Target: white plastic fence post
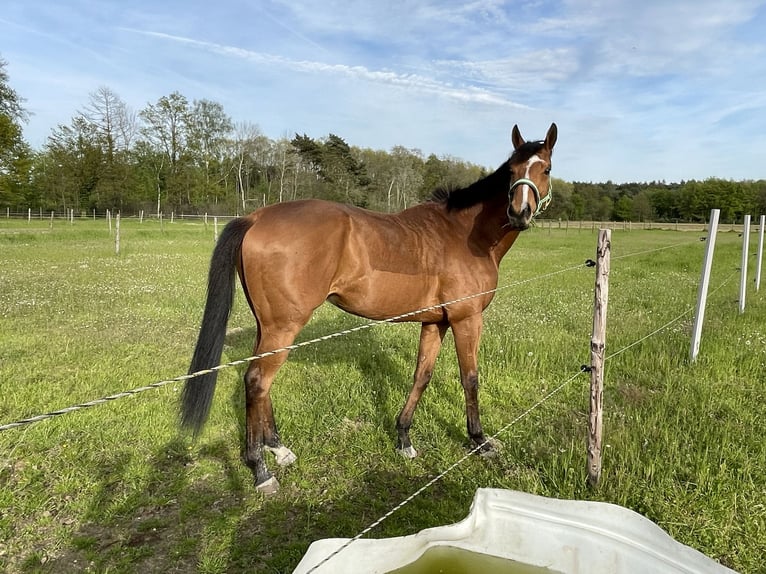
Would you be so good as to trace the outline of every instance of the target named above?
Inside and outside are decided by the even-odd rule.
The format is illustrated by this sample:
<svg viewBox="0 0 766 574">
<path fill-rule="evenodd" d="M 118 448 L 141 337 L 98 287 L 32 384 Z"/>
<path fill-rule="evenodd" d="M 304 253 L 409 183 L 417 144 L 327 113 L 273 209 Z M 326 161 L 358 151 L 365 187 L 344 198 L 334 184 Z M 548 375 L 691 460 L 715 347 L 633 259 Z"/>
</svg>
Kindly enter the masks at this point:
<svg viewBox="0 0 766 574">
<path fill-rule="evenodd" d="M 750 223 L 751 215 L 745 215 L 743 229 L 743 241 L 741 265 L 741 278 L 739 298 L 739 312 L 740 314 L 744 313 L 745 308 L 746 290 L 747 278 L 748 260 Z"/>
<path fill-rule="evenodd" d="M 116 216 L 115 227 L 115 252 L 118 256 L 120 253 L 120 212 L 118 212 Z"/>
<path fill-rule="evenodd" d="M 764 226 L 766 223 L 766 215 L 761 215 L 759 223 L 759 234 L 756 266 L 755 287 L 756 291 L 758 291 L 760 286 L 761 271 L 762 265 L 762 260 L 764 236 Z"/>
<path fill-rule="evenodd" d="M 691 341 L 690 360 L 694 362 L 699 352 L 699 349 L 707 295 L 709 284 L 718 223 L 720 213 L 720 209 L 713 209 L 711 212 L 702 271 L 700 283 L 698 290 L 698 295 Z"/>
</svg>

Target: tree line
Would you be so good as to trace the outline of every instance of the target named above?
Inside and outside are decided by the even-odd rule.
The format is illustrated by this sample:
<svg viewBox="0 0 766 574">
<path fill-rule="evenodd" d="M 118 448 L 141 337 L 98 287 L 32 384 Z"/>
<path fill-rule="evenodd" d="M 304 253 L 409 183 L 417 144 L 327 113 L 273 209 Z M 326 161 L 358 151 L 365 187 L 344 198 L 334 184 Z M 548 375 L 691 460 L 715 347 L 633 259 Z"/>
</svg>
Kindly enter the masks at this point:
<svg viewBox="0 0 766 574">
<path fill-rule="evenodd" d="M 720 209 L 721 221 L 730 222 L 741 221 L 744 215 L 755 215 L 766 214 L 766 179 L 735 181 L 718 178 L 710 178 L 702 181 L 692 180 L 675 183 L 653 182 L 615 184 L 610 181 L 605 183 L 579 182 L 554 182 L 554 200 L 545 215 L 554 218 L 574 220 L 620 221 L 705 222 L 709 216 L 711 209 Z"/>
<path fill-rule="evenodd" d="M 398 211 L 423 200 L 439 187 L 463 187 L 493 170 L 451 157 L 426 156 L 419 150 L 397 146 L 387 152 L 351 146 L 340 136 L 332 133 L 317 139 L 301 133 L 276 139 L 267 138 L 255 123 L 232 121 L 220 103 L 204 99 L 191 101 L 176 91 L 135 112 L 109 87 L 98 88 L 68 124 L 55 127 L 40 150 L 34 150 L 23 140 L 22 127 L 28 117 L 22 99 L 10 86 L 4 61 L 0 58 L 0 206 L 15 211 L 102 212 L 108 209 L 126 212 L 166 213 L 243 213 L 270 203 L 313 197 L 349 203 L 380 211 Z M 553 219 L 639 221 L 704 221 L 712 208 L 720 208 L 723 221 L 739 219 L 744 214 L 766 214 L 766 180 L 734 182 L 720 179 L 674 183 L 657 182 L 628 184 L 569 182 L 554 178 L 554 200 L 543 216 Z"/>
</svg>

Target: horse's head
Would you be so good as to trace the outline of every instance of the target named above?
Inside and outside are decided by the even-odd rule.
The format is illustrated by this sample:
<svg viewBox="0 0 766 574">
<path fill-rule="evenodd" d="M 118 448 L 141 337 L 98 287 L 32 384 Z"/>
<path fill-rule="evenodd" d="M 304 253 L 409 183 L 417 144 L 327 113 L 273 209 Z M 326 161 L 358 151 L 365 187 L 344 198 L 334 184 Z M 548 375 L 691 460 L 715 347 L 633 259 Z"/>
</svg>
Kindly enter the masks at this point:
<svg viewBox="0 0 766 574">
<path fill-rule="evenodd" d="M 519 229 L 527 229 L 534 216 L 538 215 L 550 203 L 552 196 L 552 189 L 550 176 L 552 151 L 557 139 L 557 124 L 552 123 L 544 140 L 527 142 L 521 135 L 517 125 L 513 125 L 512 140 L 514 151 L 509 161 L 510 171 L 509 203 L 507 211 L 510 225 Z"/>
</svg>

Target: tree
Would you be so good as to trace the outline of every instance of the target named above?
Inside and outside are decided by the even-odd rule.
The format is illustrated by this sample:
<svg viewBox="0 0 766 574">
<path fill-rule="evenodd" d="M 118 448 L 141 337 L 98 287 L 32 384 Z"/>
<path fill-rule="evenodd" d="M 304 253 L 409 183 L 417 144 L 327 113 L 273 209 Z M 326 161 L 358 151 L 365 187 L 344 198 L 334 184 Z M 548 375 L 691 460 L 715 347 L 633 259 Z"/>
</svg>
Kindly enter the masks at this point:
<svg viewBox="0 0 766 574">
<path fill-rule="evenodd" d="M 553 219 L 563 219 L 570 220 L 574 218 L 574 214 L 575 208 L 573 202 L 573 184 L 557 178 L 552 178 L 552 200 L 549 207 L 543 213 L 542 217 Z"/>
<path fill-rule="evenodd" d="M 70 208 L 79 211 L 93 208 L 98 198 L 97 187 L 103 154 L 98 142 L 96 126 L 80 115 L 76 115 L 69 126 L 60 125 L 52 131 L 45 145 L 47 158 L 46 167 L 51 176 L 48 181 L 53 187 L 47 194 L 54 194 L 57 203 L 66 213 Z M 122 208 L 120 198 L 116 198 L 117 202 L 110 207 Z"/>
<path fill-rule="evenodd" d="M 312 192 L 311 195 L 337 201 L 344 201 L 363 206 L 367 205 L 367 189 L 371 182 L 361 158 L 361 152 L 353 149 L 339 136 L 331 134 L 323 141 L 317 141 L 304 134 L 300 135 L 296 134 L 290 144 L 301 160 L 306 174 L 314 174 L 313 182 L 309 179 L 307 183 Z"/>
<path fill-rule="evenodd" d="M 598 221 L 607 221 L 612 220 L 613 215 L 614 201 L 607 195 L 603 195 L 598 201 L 595 206 L 594 215 L 594 219 Z"/>
<path fill-rule="evenodd" d="M 208 202 L 211 194 L 217 204 L 219 197 L 218 179 L 222 180 L 225 176 L 222 167 L 224 163 L 224 144 L 233 130 L 233 125 L 231 120 L 220 103 L 204 99 L 195 100 L 191 108 L 188 120 L 188 145 L 190 153 L 202 169 L 202 177 L 203 183 L 200 195 L 204 202 Z M 211 182 L 211 176 L 216 180 Z"/>
<path fill-rule="evenodd" d="M 114 91 L 107 87 L 102 86 L 95 92 L 91 93 L 89 103 L 79 115 L 92 126 L 90 131 L 94 139 L 93 146 L 100 149 L 100 163 L 91 203 L 94 207 L 101 208 L 120 206 L 132 203 L 135 199 L 130 181 L 133 171 L 130 164 L 131 146 L 137 132 L 136 116 Z"/>
<path fill-rule="evenodd" d="M 188 159 L 187 151 L 189 131 L 190 112 L 188 100 L 178 92 L 174 92 L 168 96 L 163 96 L 154 104 L 150 104 L 138 113 L 144 124 L 140 131 L 146 142 L 163 155 L 165 160 L 161 165 L 162 174 L 157 179 L 162 184 L 158 192 L 158 207 L 161 201 L 161 192 L 164 191 L 167 199 L 171 206 L 180 207 L 185 204 L 191 205 L 191 192 L 184 178 L 186 163 Z"/>
<path fill-rule="evenodd" d="M 630 220 L 633 212 L 633 199 L 627 195 L 622 195 L 614 205 L 613 214 L 616 221 L 626 221 Z"/>
<path fill-rule="evenodd" d="M 248 210 L 247 201 L 256 201 L 259 199 L 252 199 L 253 195 L 257 198 L 259 178 L 259 173 L 264 167 L 262 163 L 266 155 L 265 151 L 269 146 L 270 142 L 262 133 L 258 125 L 244 121 L 236 126 L 232 150 L 235 154 L 232 158 L 233 164 L 233 171 L 236 175 L 236 185 L 238 200 L 244 213 Z"/>
<path fill-rule="evenodd" d="M 0 202 L 10 205 L 17 206 L 21 204 L 28 192 L 31 178 L 32 158 L 31 150 L 23 138 L 22 123 L 27 121 L 28 115 L 23 106 L 24 99 L 17 94 L 10 86 L 9 77 L 5 69 L 7 62 L 0 57 Z"/>
<path fill-rule="evenodd" d="M 678 207 L 680 194 L 679 192 L 673 192 L 665 188 L 659 188 L 657 189 L 648 189 L 645 193 L 648 197 L 654 213 L 659 220 L 671 221 L 682 217 Z M 648 221 L 651 217 L 652 213 L 643 213 L 641 217 L 636 219 L 640 221 Z"/>
<path fill-rule="evenodd" d="M 277 169 L 279 185 L 278 200 L 280 203 L 287 199 L 287 193 L 295 188 L 290 185 L 291 178 L 295 172 L 296 164 L 296 158 L 290 144 L 290 141 L 283 137 L 275 142 L 273 146 Z"/>
<path fill-rule="evenodd" d="M 419 193 L 423 186 L 423 172 L 424 162 L 420 150 L 406 148 L 402 146 L 395 146 L 391 151 L 394 166 L 392 195 L 388 196 L 388 211 L 401 210 L 418 201 Z"/>
<path fill-rule="evenodd" d="M 633 199 L 632 212 L 630 216 L 632 221 L 646 221 L 654 219 L 651 197 L 648 191 L 643 190 L 638 192 Z"/>
</svg>

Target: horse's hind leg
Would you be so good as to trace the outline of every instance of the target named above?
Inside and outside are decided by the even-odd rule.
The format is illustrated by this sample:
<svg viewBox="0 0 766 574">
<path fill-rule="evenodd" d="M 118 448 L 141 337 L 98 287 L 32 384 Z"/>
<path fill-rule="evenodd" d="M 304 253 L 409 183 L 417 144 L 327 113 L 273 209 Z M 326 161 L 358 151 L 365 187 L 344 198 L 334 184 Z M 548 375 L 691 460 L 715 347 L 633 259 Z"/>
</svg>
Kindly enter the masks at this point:
<svg viewBox="0 0 766 574">
<path fill-rule="evenodd" d="M 287 359 L 288 352 L 284 351 L 252 361 L 245 375 L 246 413 L 246 431 L 245 462 L 253 473 L 257 489 L 265 494 L 275 493 L 279 487 L 277 480 L 268 469 L 264 459 L 264 449 L 276 455 L 277 464 L 282 466 L 290 464 L 296 460 L 295 455 L 281 443 L 274 416 L 272 403 L 269 392 L 277 371 Z M 255 350 L 256 355 L 266 351 L 279 349 L 291 345 L 302 324 L 282 333 L 281 337 L 261 337 L 259 332 L 259 340 Z"/>
<path fill-rule="evenodd" d="M 417 452 L 413 447 L 410 440 L 409 433 L 415 409 L 425 389 L 430 382 L 434 367 L 448 324 L 427 324 L 423 323 L 421 331 L 416 370 L 415 370 L 413 387 L 402 410 L 397 419 L 398 442 L 397 451 L 407 458 L 413 458 L 417 456 Z"/>
</svg>

